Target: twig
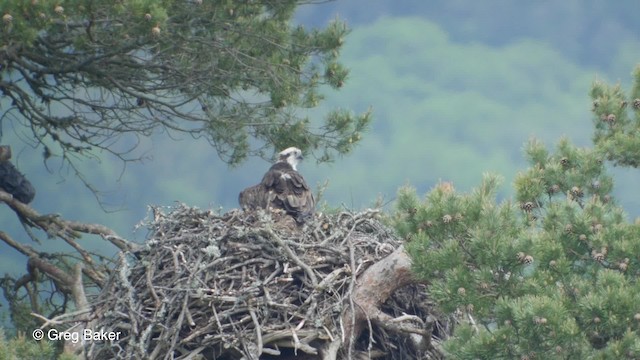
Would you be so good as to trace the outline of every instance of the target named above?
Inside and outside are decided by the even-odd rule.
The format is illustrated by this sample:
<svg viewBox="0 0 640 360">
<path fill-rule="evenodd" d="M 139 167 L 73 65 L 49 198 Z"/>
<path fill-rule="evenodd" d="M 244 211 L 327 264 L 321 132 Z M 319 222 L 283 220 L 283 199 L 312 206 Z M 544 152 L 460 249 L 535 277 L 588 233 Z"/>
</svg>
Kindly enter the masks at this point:
<svg viewBox="0 0 640 360">
<path fill-rule="evenodd" d="M 79 316 L 87 314 L 91 312 L 89 308 L 76 311 L 62 314 L 50 319 L 47 318 L 39 314 L 35 313 L 31 313 L 29 314 L 39 319 L 45 321 L 39 328 L 42 329 L 52 326 L 60 325 L 68 323 L 74 323 L 78 321 Z"/>
<path fill-rule="evenodd" d="M 250 314 L 255 327 L 257 342 L 257 346 L 258 350 L 257 353 L 259 357 L 262 354 L 263 348 L 262 333 L 261 328 L 254 310 L 250 310 Z"/>
<path fill-rule="evenodd" d="M 291 250 L 277 234 L 273 230 L 270 226 L 266 226 L 265 230 L 269 233 L 272 237 L 283 249 L 289 258 L 297 265 L 304 269 L 305 272 L 311 281 L 313 288 L 317 287 L 318 282 L 315 274 L 312 269 L 297 256 Z"/>
<path fill-rule="evenodd" d="M 347 345 L 348 347 L 348 354 L 349 358 L 353 358 L 353 349 L 355 341 L 355 331 L 354 331 L 356 324 L 356 309 L 355 303 L 352 296 L 356 283 L 356 272 L 355 274 L 356 265 L 354 251 L 352 242 L 349 239 L 348 243 L 349 247 L 349 263 L 351 274 L 349 285 L 348 293 L 347 294 L 349 302 L 351 318 L 350 331 Z"/>
</svg>

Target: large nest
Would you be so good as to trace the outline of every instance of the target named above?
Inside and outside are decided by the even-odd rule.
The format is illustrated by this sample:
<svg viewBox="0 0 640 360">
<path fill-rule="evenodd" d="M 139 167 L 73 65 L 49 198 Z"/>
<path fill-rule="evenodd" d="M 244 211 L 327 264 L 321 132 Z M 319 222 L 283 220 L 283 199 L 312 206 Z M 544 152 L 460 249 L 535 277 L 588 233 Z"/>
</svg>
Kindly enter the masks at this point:
<svg viewBox="0 0 640 360">
<path fill-rule="evenodd" d="M 317 216 L 302 229 L 279 213 L 234 211 L 221 215 L 184 206 L 177 206 L 166 213 L 156 208 L 149 226 L 151 232 L 143 250 L 120 254 L 120 265 L 94 303 L 94 313 L 97 317 L 91 328 L 97 330 L 122 332 L 118 341 L 92 343 L 87 349 L 89 359 L 126 358 L 130 359 L 155 358 L 253 359 L 284 358 L 297 355 L 301 358 L 314 358 L 322 344 L 344 335 L 344 325 L 341 315 L 350 304 L 349 297 L 356 283 L 356 278 L 372 264 L 394 251 L 402 242 L 377 219 L 376 211 Z M 368 354 L 377 354 L 386 359 L 407 359 L 422 356 L 403 344 L 407 339 L 400 334 L 392 334 L 383 329 L 370 326 L 356 340 L 356 347 Z M 384 311 L 394 316 L 400 316 L 407 312 L 426 319 L 431 307 L 420 284 L 396 292 L 384 305 Z"/>
</svg>

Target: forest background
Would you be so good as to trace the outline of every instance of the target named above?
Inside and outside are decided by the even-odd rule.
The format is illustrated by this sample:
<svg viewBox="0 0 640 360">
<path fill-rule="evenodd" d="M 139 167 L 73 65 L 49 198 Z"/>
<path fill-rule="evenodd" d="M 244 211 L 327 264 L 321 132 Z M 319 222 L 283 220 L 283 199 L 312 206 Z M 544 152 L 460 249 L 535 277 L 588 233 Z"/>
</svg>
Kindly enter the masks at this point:
<svg viewBox="0 0 640 360">
<path fill-rule="evenodd" d="M 345 40 L 341 60 L 351 71 L 345 86 L 338 92 L 326 90 L 327 100 L 308 115 L 322 117 L 330 108 L 341 107 L 360 113 L 371 107 L 375 118 L 371 127 L 353 153 L 332 163 L 317 164 L 310 155 L 300 169 L 311 185 L 328 184 L 321 200 L 330 206 L 354 209 L 370 206 L 379 198 L 390 208 L 399 186 L 410 183 L 422 194 L 440 180 L 453 181 L 457 190 L 466 191 L 479 184 L 484 172 L 500 173 L 506 180 L 500 191 L 501 199 L 513 196 L 512 181 L 526 166 L 521 147 L 532 135 L 551 145 L 565 135 L 578 145 L 589 145 L 593 130 L 588 93 L 594 80 L 630 86 L 632 69 L 640 60 L 640 26 L 633 14 L 638 6 L 632 1 L 607 2 L 603 0 L 554 2 L 438 1 L 341 0 L 301 7 L 295 21 L 309 27 L 321 27 L 336 17 L 345 20 L 353 31 Z M 126 165 L 105 155 L 98 161 L 85 160 L 81 167 L 88 180 L 100 190 L 98 198 L 75 177 L 73 172 L 50 158 L 44 167 L 42 154 L 20 140 L 29 133 L 4 122 L 0 143 L 13 146 L 14 162 L 38 190 L 32 206 L 41 213 L 58 213 L 67 219 L 104 224 L 126 238 L 144 240 L 145 229 L 134 230 L 147 213 L 147 205 L 171 205 L 177 202 L 225 211 L 237 207 L 237 192 L 258 181 L 270 164 L 260 159 L 252 159 L 232 169 L 222 162 L 207 142 L 156 134 L 143 144 L 145 162 Z M 614 169 L 615 196 L 632 219 L 640 215 L 639 175 L 636 170 Z M 4 244 L 0 244 L 0 273 L 24 274 L 26 260 Z M 12 211 L 3 206 L 0 210 L 0 227 L 15 238 L 30 242 Z M 60 242 L 53 242 L 42 247 L 49 251 L 68 251 Z M 116 249 L 92 247 L 87 237 L 87 248 L 109 254 Z M 0 320 L 6 320 L 5 307 L 0 307 Z"/>
</svg>

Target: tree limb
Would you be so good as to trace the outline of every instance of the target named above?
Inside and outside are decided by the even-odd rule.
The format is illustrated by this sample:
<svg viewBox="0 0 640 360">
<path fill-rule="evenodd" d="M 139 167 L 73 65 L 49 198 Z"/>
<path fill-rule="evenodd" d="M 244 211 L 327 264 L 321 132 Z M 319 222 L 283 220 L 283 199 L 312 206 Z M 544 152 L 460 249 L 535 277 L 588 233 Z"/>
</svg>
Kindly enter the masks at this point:
<svg viewBox="0 0 640 360">
<path fill-rule="evenodd" d="M 138 245 L 130 242 L 117 235 L 114 231 L 100 224 L 89 224 L 65 220 L 56 214 L 51 214 L 41 215 L 31 207 L 15 199 L 9 194 L 0 189 L 0 201 L 5 203 L 18 215 L 22 218 L 27 220 L 29 224 L 42 230 L 49 234 L 63 238 L 69 242 L 67 239 L 77 238 L 79 236 L 78 232 L 82 233 L 99 235 L 123 251 L 133 251 L 137 249 Z"/>
<path fill-rule="evenodd" d="M 358 337 L 368 319 L 375 318 L 381 320 L 384 318 L 379 309 L 382 304 L 397 290 L 407 285 L 418 281 L 412 276 L 411 269 L 411 261 L 403 246 L 401 246 L 382 260 L 378 261 L 366 270 L 358 279 L 357 285 L 354 290 L 352 297 L 355 306 L 348 309 L 342 316 L 345 329 L 345 339 L 354 339 Z M 351 321 L 353 316 L 356 321 Z"/>
</svg>

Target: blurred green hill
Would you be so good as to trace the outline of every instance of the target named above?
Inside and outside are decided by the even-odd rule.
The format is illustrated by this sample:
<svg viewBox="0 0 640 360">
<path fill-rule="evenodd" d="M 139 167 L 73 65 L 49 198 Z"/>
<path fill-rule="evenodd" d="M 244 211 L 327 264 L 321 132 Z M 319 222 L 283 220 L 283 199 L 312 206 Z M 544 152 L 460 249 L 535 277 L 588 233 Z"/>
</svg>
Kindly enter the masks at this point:
<svg viewBox="0 0 640 360">
<path fill-rule="evenodd" d="M 400 3 L 387 0 L 359 0 L 341 1 L 337 0 L 318 6 L 301 8 L 299 17 L 303 23 L 321 25 L 337 15 L 346 20 L 355 28 L 362 24 L 369 24 L 386 17 L 396 17 L 417 16 L 438 26 L 456 43 L 464 45 L 479 43 L 495 48 L 519 42 L 525 39 L 535 39 L 558 51 L 571 62 L 584 66 L 592 66 L 608 74 L 629 73 L 626 62 L 627 55 L 637 54 L 637 40 L 640 33 L 640 24 L 635 19 L 636 2 L 632 0 L 621 0 L 614 3 L 602 0 L 567 1 L 559 2 L 550 0 L 536 1 L 508 1 L 496 0 L 476 1 L 462 0 L 440 1 L 405 0 Z"/>
</svg>

